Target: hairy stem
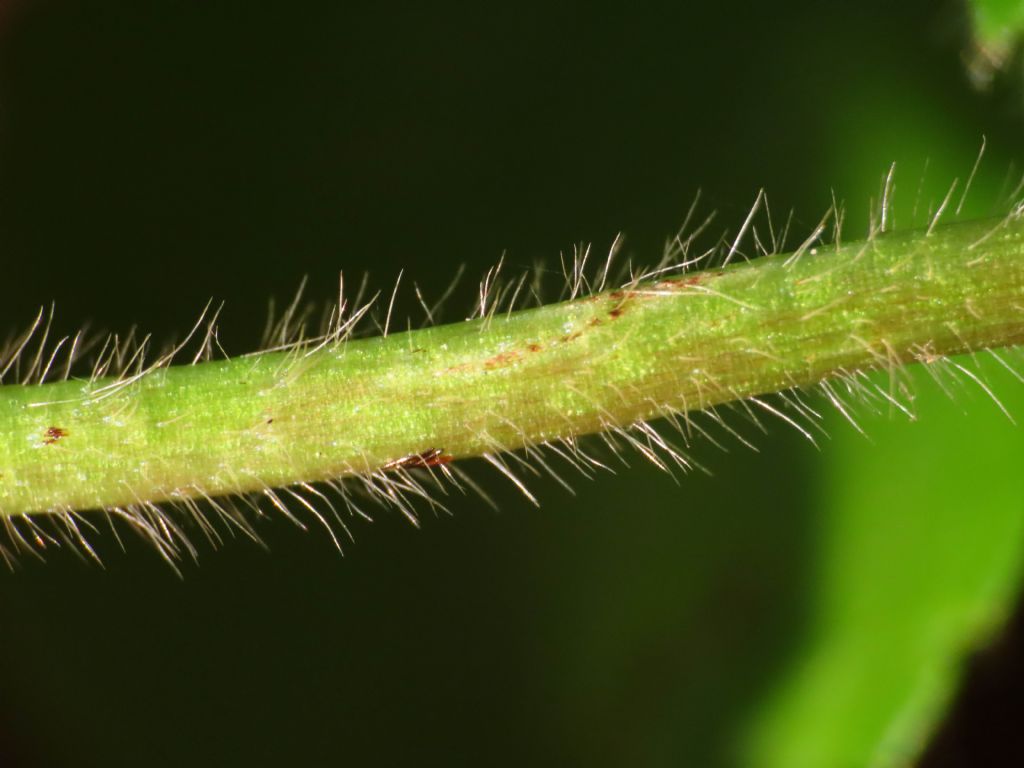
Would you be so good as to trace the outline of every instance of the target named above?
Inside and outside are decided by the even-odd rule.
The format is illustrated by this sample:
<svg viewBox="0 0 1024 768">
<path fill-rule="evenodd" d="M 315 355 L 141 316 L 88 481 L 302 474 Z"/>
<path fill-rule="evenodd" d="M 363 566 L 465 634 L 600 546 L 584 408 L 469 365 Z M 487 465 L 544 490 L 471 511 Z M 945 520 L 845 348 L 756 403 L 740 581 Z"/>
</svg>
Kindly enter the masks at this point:
<svg viewBox="0 0 1024 768">
<path fill-rule="evenodd" d="M 140 376 L 0 387 L 0 508 L 3 515 L 131 506 L 148 502 L 243 492 L 381 470 L 426 466 L 619 427 L 672 412 L 680 413 L 856 373 L 1024 341 L 1024 221 L 1013 218 L 876 237 L 865 241 L 643 282 L 554 305 L 427 329 L 191 365 L 157 368 Z"/>
</svg>

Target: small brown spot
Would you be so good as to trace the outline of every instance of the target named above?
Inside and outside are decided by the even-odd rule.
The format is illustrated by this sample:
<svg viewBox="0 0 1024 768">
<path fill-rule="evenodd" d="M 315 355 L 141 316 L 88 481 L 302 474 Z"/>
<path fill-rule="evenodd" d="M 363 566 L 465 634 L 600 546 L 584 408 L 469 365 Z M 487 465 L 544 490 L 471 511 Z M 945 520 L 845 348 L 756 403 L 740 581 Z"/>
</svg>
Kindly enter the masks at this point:
<svg viewBox="0 0 1024 768">
<path fill-rule="evenodd" d="M 528 345 L 529 352 L 538 352 L 542 350 L 542 345 L 536 343 L 532 343 Z"/>
<path fill-rule="evenodd" d="M 436 453 L 428 458 L 424 459 L 424 466 L 430 467 L 444 465 L 454 461 L 454 456 L 447 454 L 445 454 L 438 449 Z"/>
<path fill-rule="evenodd" d="M 687 276 L 667 279 L 663 282 L 669 284 L 669 287 L 693 286 L 714 278 L 720 277 L 725 273 L 722 271 L 703 271 Z"/>
<path fill-rule="evenodd" d="M 69 432 L 59 427 L 51 426 L 46 429 L 44 435 L 43 444 L 48 445 L 53 445 L 59 440 L 67 436 Z"/>
<path fill-rule="evenodd" d="M 265 423 L 269 425 L 274 423 L 274 418 L 272 417 L 268 417 Z"/>
<path fill-rule="evenodd" d="M 603 321 L 600 318 L 594 317 L 587 322 L 589 326 L 593 327 L 601 325 Z"/>
<path fill-rule="evenodd" d="M 620 290 L 616 290 L 608 294 L 609 298 L 615 300 L 619 300 L 625 297 L 624 291 Z"/>
<path fill-rule="evenodd" d="M 624 314 L 625 310 L 624 305 L 619 305 L 609 311 L 609 318 L 616 319 Z"/>
<path fill-rule="evenodd" d="M 454 460 L 453 456 L 444 453 L 443 449 L 433 448 L 418 454 L 411 454 L 402 458 L 385 464 L 382 469 L 386 471 L 389 470 L 413 468 L 423 468 L 437 466 L 447 464 Z"/>
<path fill-rule="evenodd" d="M 568 343 L 573 341 L 577 339 L 582 336 L 582 331 L 576 331 L 572 333 L 564 336 L 560 339 L 564 343 Z"/>
<path fill-rule="evenodd" d="M 484 369 L 491 370 L 507 366 L 516 361 L 521 355 L 521 353 L 514 351 L 500 353 L 490 358 L 483 363 Z"/>
<path fill-rule="evenodd" d="M 654 284 L 654 288 L 662 290 L 671 290 L 676 291 L 699 284 L 707 275 L 704 273 L 699 273 L 690 276 L 666 278 L 658 281 Z"/>
</svg>

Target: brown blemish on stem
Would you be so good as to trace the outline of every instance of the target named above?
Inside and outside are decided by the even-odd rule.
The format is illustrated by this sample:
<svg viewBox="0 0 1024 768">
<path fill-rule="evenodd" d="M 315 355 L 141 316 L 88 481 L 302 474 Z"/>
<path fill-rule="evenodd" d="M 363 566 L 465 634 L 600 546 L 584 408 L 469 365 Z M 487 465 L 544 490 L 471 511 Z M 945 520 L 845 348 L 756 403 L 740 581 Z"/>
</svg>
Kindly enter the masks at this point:
<svg viewBox="0 0 1024 768">
<path fill-rule="evenodd" d="M 521 357 L 521 353 L 516 351 L 509 351 L 500 353 L 484 361 L 483 366 L 485 370 L 493 370 L 499 368 L 505 367 L 513 363 Z"/>
<path fill-rule="evenodd" d="M 52 445 L 68 435 L 67 430 L 55 426 L 51 426 L 46 429 L 44 434 L 43 445 Z"/>
<path fill-rule="evenodd" d="M 722 276 L 723 272 L 718 272 L 703 272 L 687 276 L 664 278 L 651 284 L 649 288 L 638 290 L 618 290 L 608 293 L 607 297 L 614 306 L 608 311 L 609 318 L 613 320 L 623 316 L 632 300 L 649 300 L 655 298 L 659 292 L 678 292 L 698 285 L 706 280 Z M 591 325 L 598 324 L 591 321 Z"/>
<path fill-rule="evenodd" d="M 579 301 L 609 300 L 613 306 L 607 313 L 609 320 L 619 319 L 626 311 L 633 300 L 649 300 L 657 297 L 657 291 L 680 291 L 696 285 L 706 279 L 721 276 L 721 272 L 715 273 L 701 273 L 677 277 L 664 278 L 643 288 L 637 289 L 626 288 L 586 297 Z M 544 350 L 544 345 L 534 342 L 525 345 L 524 350 L 512 350 L 501 352 L 490 357 L 479 364 L 486 371 L 492 371 L 510 366 L 521 360 L 526 352 L 535 353 Z M 443 373 L 457 373 L 472 370 L 475 366 L 471 363 L 465 363 L 446 368 Z M 580 338 L 586 329 L 574 331 L 560 337 L 558 343 L 570 343 Z M 586 328 L 598 327 L 607 322 L 601 317 L 591 317 L 586 322 Z"/>
<path fill-rule="evenodd" d="M 653 286 L 655 289 L 677 291 L 684 289 L 684 288 L 696 285 L 701 282 L 701 278 L 698 274 L 685 278 L 669 278 L 657 281 Z"/>
<path fill-rule="evenodd" d="M 391 462 L 386 463 L 382 468 L 385 471 L 400 469 L 419 468 L 426 468 L 443 465 L 447 464 L 454 460 L 453 456 L 444 453 L 443 449 L 435 448 L 416 454 L 411 454 Z"/>
</svg>

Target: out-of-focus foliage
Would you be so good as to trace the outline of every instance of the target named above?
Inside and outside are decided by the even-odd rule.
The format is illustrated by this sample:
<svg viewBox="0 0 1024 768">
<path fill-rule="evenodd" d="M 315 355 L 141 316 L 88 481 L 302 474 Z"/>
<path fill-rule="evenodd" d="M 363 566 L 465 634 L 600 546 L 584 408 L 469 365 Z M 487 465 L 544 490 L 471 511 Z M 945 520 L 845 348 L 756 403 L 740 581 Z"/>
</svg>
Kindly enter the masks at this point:
<svg viewBox="0 0 1024 768">
<path fill-rule="evenodd" d="M 813 619 L 787 678 L 760 712 L 751 764 L 780 766 L 855 765 L 903 766 L 923 749 L 956 688 L 967 655 L 989 641 L 1013 607 L 1018 590 L 1024 544 L 1024 483 L 1015 469 L 1024 450 L 1024 435 L 981 393 L 944 379 L 968 413 L 950 407 L 945 392 L 922 371 L 914 372 L 920 420 L 912 431 L 896 426 L 889 414 L 859 419 L 871 441 L 836 422 L 819 485 L 820 507 L 811 607 Z M 1024 409 L 1018 381 L 990 360 L 984 366 L 986 381 L 1016 414 Z"/>
<path fill-rule="evenodd" d="M 968 4 L 972 12 L 974 31 L 974 46 L 968 61 L 969 68 L 978 85 L 985 85 L 990 81 L 996 71 L 1005 68 L 1019 54 L 1024 37 L 1024 3 L 1019 0 L 969 0 Z"/>
</svg>

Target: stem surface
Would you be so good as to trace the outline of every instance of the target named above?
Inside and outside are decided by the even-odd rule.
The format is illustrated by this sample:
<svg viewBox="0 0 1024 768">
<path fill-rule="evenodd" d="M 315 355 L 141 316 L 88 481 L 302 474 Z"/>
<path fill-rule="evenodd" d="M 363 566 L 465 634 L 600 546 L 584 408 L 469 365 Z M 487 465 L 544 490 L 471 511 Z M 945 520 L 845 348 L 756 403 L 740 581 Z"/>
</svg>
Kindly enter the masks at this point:
<svg viewBox="0 0 1024 768">
<path fill-rule="evenodd" d="M 436 464 L 627 425 L 672 411 L 684 412 L 861 372 L 1024 341 L 1024 223 L 1019 217 L 890 235 L 792 256 L 782 255 L 641 283 L 553 305 L 444 326 L 329 344 L 318 350 L 300 349 L 152 370 L 136 378 L 80 380 L 0 388 L 0 514 L 122 507 L 177 498 L 237 493 L 374 471 Z"/>
</svg>

